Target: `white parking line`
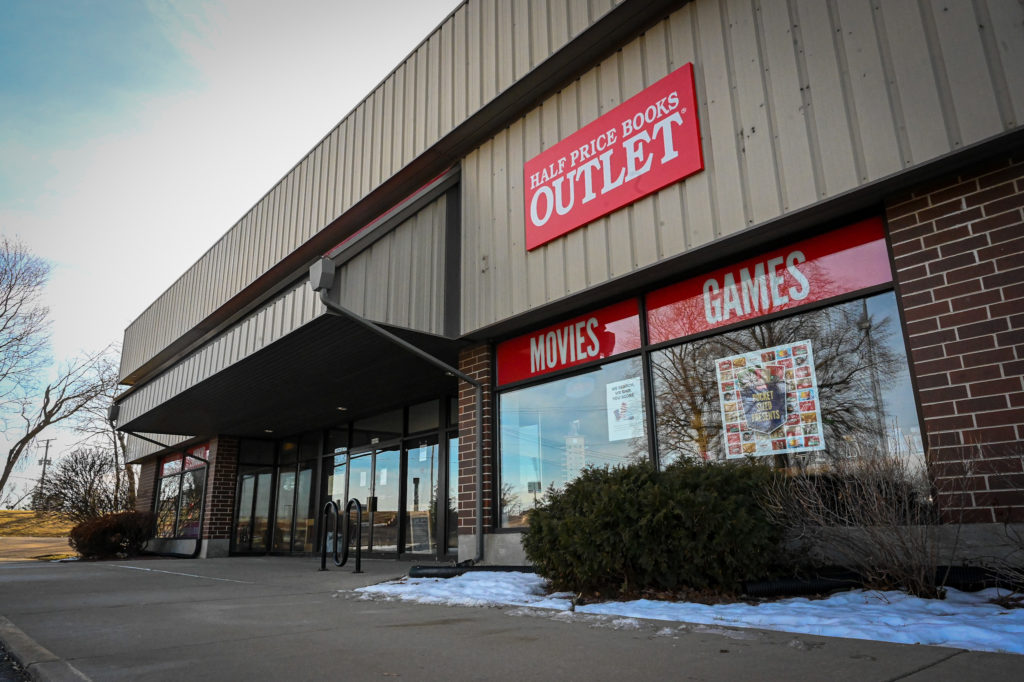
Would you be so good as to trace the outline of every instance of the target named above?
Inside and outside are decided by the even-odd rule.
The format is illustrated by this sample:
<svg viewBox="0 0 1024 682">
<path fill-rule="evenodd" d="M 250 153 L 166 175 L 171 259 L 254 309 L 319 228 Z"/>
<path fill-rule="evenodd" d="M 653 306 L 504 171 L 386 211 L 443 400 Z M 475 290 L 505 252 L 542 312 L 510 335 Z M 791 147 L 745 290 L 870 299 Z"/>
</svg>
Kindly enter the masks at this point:
<svg viewBox="0 0 1024 682">
<path fill-rule="evenodd" d="M 237 583 L 244 584 L 255 584 L 253 582 L 206 576 L 194 574 L 141 567 L 122 565 L 112 565 L 115 567 L 141 571 L 154 572 L 211 580 Z"/>
</svg>

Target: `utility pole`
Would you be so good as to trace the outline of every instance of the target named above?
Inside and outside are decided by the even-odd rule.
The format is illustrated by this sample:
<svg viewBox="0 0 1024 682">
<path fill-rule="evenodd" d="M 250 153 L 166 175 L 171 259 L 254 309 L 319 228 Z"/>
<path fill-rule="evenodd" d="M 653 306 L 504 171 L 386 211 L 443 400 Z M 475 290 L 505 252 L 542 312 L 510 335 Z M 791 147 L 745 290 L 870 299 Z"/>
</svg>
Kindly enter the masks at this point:
<svg viewBox="0 0 1024 682">
<path fill-rule="evenodd" d="M 50 443 L 55 439 L 51 438 L 42 441 L 45 445 L 44 457 L 39 462 L 43 467 L 38 488 L 41 491 L 45 483 L 45 479 L 47 466 L 51 461 L 48 456 L 48 452 L 50 447 Z"/>
</svg>

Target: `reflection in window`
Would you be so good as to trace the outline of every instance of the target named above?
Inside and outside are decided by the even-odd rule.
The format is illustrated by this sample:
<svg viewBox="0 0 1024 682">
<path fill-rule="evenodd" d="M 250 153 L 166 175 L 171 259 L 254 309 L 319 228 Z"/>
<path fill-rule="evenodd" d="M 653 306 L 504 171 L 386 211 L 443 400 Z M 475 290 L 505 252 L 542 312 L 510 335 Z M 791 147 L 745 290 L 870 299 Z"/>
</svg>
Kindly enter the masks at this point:
<svg viewBox="0 0 1024 682">
<path fill-rule="evenodd" d="M 201 516 L 206 471 L 201 460 L 178 454 L 166 457 L 161 461 L 158 499 L 156 503 L 156 538 L 198 538 Z M 208 449 L 203 445 L 189 451 L 204 458 L 208 457 Z"/>
<path fill-rule="evenodd" d="M 199 532 L 203 487 L 205 476 L 205 470 L 200 469 L 186 472 L 181 476 L 181 490 L 177 529 L 177 536 L 185 538 L 199 538 Z"/>
<path fill-rule="evenodd" d="M 407 449 L 406 498 L 406 511 L 402 519 L 407 552 L 436 552 L 436 540 L 435 535 L 439 498 L 439 446 L 435 443 L 423 443 Z"/>
<path fill-rule="evenodd" d="M 162 538 L 174 537 L 177 516 L 180 476 L 172 476 L 161 480 L 157 505 L 157 523 L 156 536 Z"/>
<path fill-rule="evenodd" d="M 459 436 L 450 433 L 448 441 L 448 481 L 447 538 L 447 548 L 449 552 L 458 552 L 458 502 L 459 480 Z"/>
<path fill-rule="evenodd" d="M 923 453 L 894 293 L 884 293 L 666 348 L 652 354 L 658 447 L 663 465 L 679 459 L 719 459 L 746 454 L 765 454 L 765 447 L 778 450 L 777 464 L 786 465 L 796 453 L 801 461 L 867 449 L 906 455 L 923 464 Z M 777 395 L 766 388 L 778 370 L 779 404 L 785 423 L 765 423 L 760 433 L 749 425 L 754 421 L 753 400 L 762 395 L 769 404 Z M 802 340 L 810 343 L 813 368 L 802 362 Z M 753 375 L 761 379 L 761 391 L 742 387 Z M 744 358 L 746 367 L 731 366 L 735 358 Z"/>
<path fill-rule="evenodd" d="M 587 466 L 605 467 L 648 458 L 640 358 L 631 358 L 602 366 L 582 374 L 504 393 L 500 397 L 501 485 L 502 526 L 510 527 L 525 526 L 528 511 L 542 501 L 548 488 L 561 488 Z"/>
</svg>

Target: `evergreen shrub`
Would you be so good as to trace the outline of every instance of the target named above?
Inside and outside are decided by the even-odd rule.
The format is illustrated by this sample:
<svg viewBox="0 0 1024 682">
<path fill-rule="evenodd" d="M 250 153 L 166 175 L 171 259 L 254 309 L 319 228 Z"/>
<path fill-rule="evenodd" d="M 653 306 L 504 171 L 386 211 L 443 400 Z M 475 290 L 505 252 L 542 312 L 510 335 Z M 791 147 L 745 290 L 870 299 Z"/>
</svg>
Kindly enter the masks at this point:
<svg viewBox="0 0 1024 682">
<path fill-rule="evenodd" d="M 751 462 L 709 463 L 678 462 L 659 472 L 646 462 L 610 469 L 589 468 L 562 490 L 550 491 L 543 504 L 531 512 L 523 544 L 527 557 L 557 590 L 611 596 L 636 594 L 645 590 L 676 591 L 685 589 L 735 594 L 743 581 L 764 578 L 780 552 L 782 529 L 770 520 L 757 500 L 776 474 L 768 467 Z"/>
<path fill-rule="evenodd" d="M 140 554 L 146 543 L 154 535 L 155 517 L 151 512 L 128 511 L 109 514 L 80 523 L 70 530 L 69 545 L 84 558 L 121 558 Z"/>
</svg>

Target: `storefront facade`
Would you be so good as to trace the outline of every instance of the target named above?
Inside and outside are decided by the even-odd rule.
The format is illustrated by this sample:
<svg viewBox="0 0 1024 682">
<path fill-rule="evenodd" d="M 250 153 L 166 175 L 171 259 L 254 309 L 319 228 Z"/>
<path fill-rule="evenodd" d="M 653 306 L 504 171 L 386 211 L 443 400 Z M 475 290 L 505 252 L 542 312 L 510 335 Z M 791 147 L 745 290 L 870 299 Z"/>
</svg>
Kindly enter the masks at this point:
<svg viewBox="0 0 1024 682">
<path fill-rule="evenodd" d="M 996 0 L 962 6 L 786 2 L 766 8 L 699 0 L 686 3 L 465 3 L 126 331 L 117 424 L 129 433 L 142 471 L 139 506 L 156 511 L 163 550 L 205 555 L 315 552 L 320 509 L 327 499 L 375 501 L 374 518 L 364 520 L 363 547 L 375 555 L 523 563 L 519 538 L 531 507 L 586 466 L 756 457 L 782 468 L 882 451 L 896 454 L 931 477 L 941 513 L 978 525 L 1024 521 L 1024 268 L 1019 263 L 1024 241 L 1024 40 L 1018 3 Z M 337 269 L 327 296 L 484 385 L 482 404 L 471 385 L 325 309 L 309 285 L 308 267 L 326 255 Z"/>
</svg>

